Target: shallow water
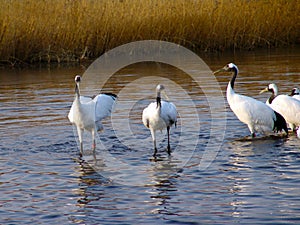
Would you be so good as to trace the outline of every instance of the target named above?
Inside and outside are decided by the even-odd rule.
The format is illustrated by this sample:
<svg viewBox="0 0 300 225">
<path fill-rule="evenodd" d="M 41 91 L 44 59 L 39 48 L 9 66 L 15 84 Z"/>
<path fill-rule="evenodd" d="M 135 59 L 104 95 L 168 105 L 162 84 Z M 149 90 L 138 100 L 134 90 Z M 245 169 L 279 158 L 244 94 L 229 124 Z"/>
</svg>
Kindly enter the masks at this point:
<svg viewBox="0 0 300 225">
<path fill-rule="evenodd" d="M 240 140 L 249 134 L 247 126 L 239 122 L 213 84 L 208 89 L 198 84 L 183 72 L 173 67 L 156 63 L 140 63 L 123 68 L 107 82 L 104 88 L 104 92 L 116 92 L 119 96 L 118 103 L 111 119 L 104 120 L 105 132 L 99 133 L 96 160 L 90 154 L 90 135 L 85 136 L 85 157 L 79 158 L 76 136 L 67 118 L 67 114 L 73 100 L 74 92 L 74 75 L 84 73 L 84 67 L 62 67 L 21 70 L 1 69 L 0 74 L 1 83 L 0 94 L 1 103 L 0 120 L 1 141 L 0 146 L 0 224 L 7 224 L 60 224 L 152 224 L 157 223 L 176 224 L 206 224 L 243 223 L 298 224 L 300 220 L 300 140 L 293 134 L 287 139 L 268 138 L 249 141 Z M 259 91 L 272 81 L 278 85 L 280 93 L 289 93 L 292 88 L 300 85 L 300 50 L 261 51 L 213 56 L 201 56 L 212 70 L 218 69 L 233 60 L 239 67 L 240 73 L 236 81 L 236 92 L 250 96 L 265 102 L 269 94 L 259 95 Z M 168 97 L 176 104 L 179 114 L 178 127 L 171 129 L 171 146 L 173 153 L 169 158 L 165 152 L 166 144 L 165 132 L 158 134 L 159 155 L 155 160 L 152 156 L 153 151 L 150 133 L 141 122 L 141 111 L 154 97 L 154 83 L 162 82 L 166 84 Z M 224 95 L 230 75 L 221 74 L 216 77 Z M 212 112 L 208 105 L 210 97 L 215 98 L 219 107 Z M 221 145 L 220 149 L 210 147 L 210 141 Z M 147 76 L 156 76 L 155 81 Z M 91 96 L 97 90 L 91 89 Z M 212 126 L 214 120 L 219 125 Z M 222 111 L 224 103 L 226 112 Z"/>
</svg>

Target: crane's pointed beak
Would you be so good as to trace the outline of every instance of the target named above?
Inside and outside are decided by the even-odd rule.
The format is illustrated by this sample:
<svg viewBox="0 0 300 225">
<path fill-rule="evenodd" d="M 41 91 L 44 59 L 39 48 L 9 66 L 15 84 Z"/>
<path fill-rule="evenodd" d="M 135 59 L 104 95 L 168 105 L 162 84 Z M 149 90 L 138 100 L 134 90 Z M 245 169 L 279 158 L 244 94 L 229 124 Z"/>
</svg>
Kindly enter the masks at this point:
<svg viewBox="0 0 300 225">
<path fill-rule="evenodd" d="M 223 72 L 226 70 L 223 68 L 220 69 L 213 72 L 214 76 L 216 73 Z"/>
<path fill-rule="evenodd" d="M 169 101 L 170 100 L 168 96 L 169 95 L 167 95 L 165 90 L 162 90 L 161 92 L 166 100 Z"/>
<path fill-rule="evenodd" d="M 265 92 L 268 92 L 269 91 L 267 86 L 266 88 L 260 91 L 259 94 L 261 94 Z"/>
</svg>

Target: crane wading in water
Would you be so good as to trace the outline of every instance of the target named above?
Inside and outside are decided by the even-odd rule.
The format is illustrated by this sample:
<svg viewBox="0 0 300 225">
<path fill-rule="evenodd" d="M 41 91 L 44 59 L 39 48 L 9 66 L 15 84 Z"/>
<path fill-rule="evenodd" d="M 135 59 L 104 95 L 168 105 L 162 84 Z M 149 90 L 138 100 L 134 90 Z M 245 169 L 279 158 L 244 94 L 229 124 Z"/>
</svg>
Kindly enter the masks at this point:
<svg viewBox="0 0 300 225">
<path fill-rule="evenodd" d="M 272 131 L 276 132 L 284 130 L 288 136 L 288 131 L 285 119 L 278 113 L 265 104 L 253 98 L 235 93 L 234 88 L 235 80 L 237 76 L 239 71 L 237 66 L 233 63 L 229 63 L 221 69 L 214 72 L 214 74 L 221 72 L 228 72 L 233 73 L 232 77 L 228 84 L 226 94 L 227 100 L 230 107 L 239 120 L 247 125 L 251 133 L 251 137 L 255 137 L 257 133 L 262 133 L 264 134 Z"/>
<path fill-rule="evenodd" d="M 166 98 L 165 89 L 163 85 L 159 84 L 156 88 L 156 102 L 153 102 L 148 105 L 143 111 L 142 118 L 143 123 L 150 131 L 152 136 L 154 148 L 154 152 L 153 156 L 155 157 L 157 153 L 156 138 L 156 131 L 159 130 L 167 129 L 168 142 L 167 149 L 168 154 L 172 153 L 171 152 L 170 143 L 170 127 L 174 124 L 176 128 L 177 116 L 177 112 L 176 108 L 174 104 L 168 101 L 161 100 L 161 93 L 165 94 Z"/>
<path fill-rule="evenodd" d="M 272 94 L 268 100 L 266 102 L 267 106 L 268 105 L 274 110 L 279 113 L 284 117 L 292 131 L 296 131 L 296 127 L 300 125 L 300 101 L 290 96 L 282 94 L 278 96 L 278 89 L 276 85 L 277 84 L 269 84 L 266 88 L 261 91 L 260 94 L 266 92 L 271 92 Z"/>
<path fill-rule="evenodd" d="M 93 97 L 86 97 L 80 95 L 80 90 L 79 86 L 81 81 L 81 78 L 78 74 L 75 78 L 75 98 L 72 105 L 68 115 L 68 119 L 72 124 L 76 125 L 80 144 L 80 157 L 83 153 L 83 136 L 84 130 L 91 132 L 92 136 L 92 149 L 95 153 L 96 145 L 95 137 L 97 131 L 103 131 L 103 126 L 101 120 L 111 115 L 111 113 L 117 97 L 115 94 L 107 93 L 100 94 Z"/>
</svg>

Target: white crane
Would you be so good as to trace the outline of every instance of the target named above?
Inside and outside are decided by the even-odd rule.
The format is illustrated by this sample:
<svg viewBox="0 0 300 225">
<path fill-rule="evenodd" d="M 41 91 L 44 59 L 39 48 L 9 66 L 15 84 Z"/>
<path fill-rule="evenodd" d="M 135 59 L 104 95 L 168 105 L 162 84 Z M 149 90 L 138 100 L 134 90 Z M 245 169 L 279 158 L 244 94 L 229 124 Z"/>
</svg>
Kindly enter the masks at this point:
<svg viewBox="0 0 300 225">
<path fill-rule="evenodd" d="M 83 151 L 83 136 L 84 130 L 91 132 L 92 136 L 92 149 L 94 153 L 96 146 L 95 136 L 97 131 L 103 130 L 103 126 L 101 120 L 110 115 L 116 99 L 117 97 L 116 95 L 109 93 L 105 93 L 101 94 L 91 97 L 80 96 L 80 91 L 79 86 L 81 78 L 78 74 L 75 78 L 75 98 L 72 105 L 68 115 L 69 120 L 72 124 L 76 125 L 80 144 L 80 154 L 82 157 Z"/>
<path fill-rule="evenodd" d="M 297 88 L 293 88 L 290 95 L 288 95 L 300 101 L 300 90 Z"/>
<path fill-rule="evenodd" d="M 279 131 L 284 130 L 288 136 L 288 131 L 285 119 L 278 113 L 273 110 L 265 104 L 253 98 L 235 93 L 234 88 L 234 83 L 239 71 L 237 66 L 233 63 L 229 63 L 221 69 L 214 72 L 215 73 L 224 71 L 227 72 L 232 72 L 233 76 L 228 84 L 226 94 L 228 103 L 231 109 L 241 122 L 247 124 L 253 138 L 256 136 L 256 132 L 263 133 L 274 131 L 278 132 Z"/>
<path fill-rule="evenodd" d="M 165 90 L 164 86 L 159 84 L 156 88 L 156 95 L 157 93 L 156 102 L 155 102 L 150 103 L 143 111 L 142 118 L 143 123 L 150 131 L 152 136 L 154 147 L 154 152 L 153 156 L 155 157 L 157 152 L 156 141 L 156 131 L 159 130 L 161 131 L 166 128 L 167 130 L 168 142 L 167 151 L 169 155 L 171 153 L 170 144 L 170 128 L 174 123 L 176 127 L 177 117 L 177 112 L 176 108 L 174 104 L 168 101 L 165 101 L 161 100 L 161 93 L 165 94 L 164 91 Z"/>
<path fill-rule="evenodd" d="M 273 110 L 281 114 L 285 119 L 289 125 L 289 127 L 293 130 L 295 130 L 296 126 L 300 126 L 300 101 L 299 101 L 292 97 L 287 95 L 278 95 L 278 89 L 276 85 L 277 84 L 269 84 L 265 89 L 260 92 L 261 93 L 266 92 L 270 92 L 272 93 L 271 97 L 267 100 L 266 104 L 270 106 Z"/>
</svg>

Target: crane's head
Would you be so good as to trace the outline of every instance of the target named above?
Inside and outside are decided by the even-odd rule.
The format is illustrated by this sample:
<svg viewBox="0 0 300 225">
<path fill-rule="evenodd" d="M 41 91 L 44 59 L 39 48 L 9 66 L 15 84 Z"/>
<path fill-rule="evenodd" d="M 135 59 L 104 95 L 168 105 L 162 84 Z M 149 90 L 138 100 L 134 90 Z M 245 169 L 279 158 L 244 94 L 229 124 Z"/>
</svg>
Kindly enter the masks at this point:
<svg viewBox="0 0 300 225">
<path fill-rule="evenodd" d="M 75 78 L 75 84 L 76 82 L 75 88 L 75 92 L 77 97 L 80 97 L 79 84 L 81 80 L 81 76 L 80 75 L 76 75 Z"/>
<path fill-rule="evenodd" d="M 76 83 L 80 83 L 81 81 L 81 76 L 80 75 L 76 75 L 75 77 L 75 81 Z"/>
<path fill-rule="evenodd" d="M 238 67 L 233 63 L 229 63 L 222 68 L 212 73 L 215 74 L 219 72 L 234 72 L 234 71 L 238 72 Z"/>
<path fill-rule="evenodd" d="M 293 88 L 289 96 L 300 95 L 300 90 L 297 88 Z M 299 130 L 300 130 L 300 129 L 299 128 Z"/>
<path fill-rule="evenodd" d="M 158 92 L 162 92 L 161 91 L 165 90 L 165 88 L 162 84 L 158 84 L 156 88 L 157 93 Z"/>
<path fill-rule="evenodd" d="M 157 97 L 161 97 L 161 92 L 163 94 L 166 99 L 166 100 L 170 100 L 169 99 L 165 91 L 165 89 L 164 85 L 160 84 L 158 84 L 156 88 L 157 96 Z"/>
<path fill-rule="evenodd" d="M 273 84 L 269 84 L 266 88 L 261 91 L 260 90 L 260 94 L 264 93 L 265 92 L 272 92 L 273 94 L 273 95 L 277 96 L 278 92 L 278 89 L 276 84 L 272 83 Z"/>
</svg>

